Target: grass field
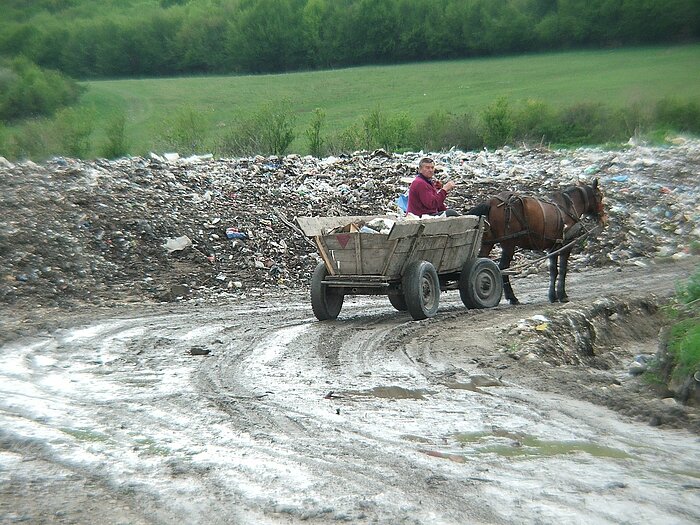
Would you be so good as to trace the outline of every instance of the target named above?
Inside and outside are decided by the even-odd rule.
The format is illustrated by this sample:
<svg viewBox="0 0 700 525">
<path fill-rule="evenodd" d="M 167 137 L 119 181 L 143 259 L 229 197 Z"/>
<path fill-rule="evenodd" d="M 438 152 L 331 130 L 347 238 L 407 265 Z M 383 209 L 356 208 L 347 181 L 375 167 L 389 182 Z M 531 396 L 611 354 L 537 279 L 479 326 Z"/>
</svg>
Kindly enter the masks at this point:
<svg viewBox="0 0 700 525">
<path fill-rule="evenodd" d="M 82 99 L 82 104 L 96 109 L 98 122 L 114 111 L 123 111 L 127 117 L 127 133 L 131 143 L 143 145 L 142 153 L 154 148 L 152 135 L 174 111 L 186 106 L 205 113 L 214 133 L 256 111 L 262 104 L 284 99 L 289 100 L 296 113 L 298 136 L 306 128 L 313 108 L 322 108 L 326 114 L 326 133 L 337 132 L 357 122 L 363 116 L 376 109 L 390 115 L 404 112 L 416 121 L 439 109 L 454 113 L 477 112 L 503 95 L 515 104 L 528 99 L 540 100 L 555 108 L 583 102 L 600 102 L 615 108 L 633 103 L 652 104 L 665 96 L 700 101 L 700 44 L 684 46 L 622 49 L 540 54 L 523 56 L 436 62 L 273 75 L 122 80 L 87 82 L 88 91 Z M 301 138 L 297 138 L 291 149 L 299 151 Z"/>
</svg>

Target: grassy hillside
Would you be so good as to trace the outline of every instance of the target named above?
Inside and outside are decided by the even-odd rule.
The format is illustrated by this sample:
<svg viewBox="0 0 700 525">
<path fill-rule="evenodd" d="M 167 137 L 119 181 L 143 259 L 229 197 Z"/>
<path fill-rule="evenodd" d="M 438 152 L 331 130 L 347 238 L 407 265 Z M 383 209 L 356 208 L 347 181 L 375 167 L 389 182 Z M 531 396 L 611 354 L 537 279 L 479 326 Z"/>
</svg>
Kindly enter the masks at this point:
<svg viewBox="0 0 700 525">
<path fill-rule="evenodd" d="M 290 101 L 297 115 L 297 130 L 306 129 L 313 108 L 322 108 L 328 117 L 325 132 L 330 133 L 345 129 L 376 108 L 388 114 L 405 113 L 417 120 L 438 109 L 454 113 L 477 113 L 497 98 L 504 96 L 514 103 L 530 99 L 541 100 L 556 108 L 581 102 L 599 102 L 616 108 L 635 102 L 651 104 L 667 96 L 700 101 L 700 45 L 687 46 L 544 54 L 503 58 L 465 60 L 378 67 L 363 67 L 329 71 L 273 75 L 100 81 L 85 83 L 89 89 L 81 104 L 95 108 L 99 120 L 116 111 L 125 111 L 127 118 L 127 133 L 132 144 L 139 144 L 143 152 L 155 147 L 153 135 L 166 119 L 180 108 L 189 107 L 205 114 L 213 134 L 241 120 L 267 102 L 285 99 Z"/>
</svg>

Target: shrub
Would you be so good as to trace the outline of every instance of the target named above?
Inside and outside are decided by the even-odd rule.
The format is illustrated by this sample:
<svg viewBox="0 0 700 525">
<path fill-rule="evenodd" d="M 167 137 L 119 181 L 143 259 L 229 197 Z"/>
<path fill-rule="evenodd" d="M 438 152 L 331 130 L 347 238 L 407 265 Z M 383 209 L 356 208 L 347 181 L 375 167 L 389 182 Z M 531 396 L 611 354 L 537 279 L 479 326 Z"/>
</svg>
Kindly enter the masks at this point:
<svg viewBox="0 0 700 525">
<path fill-rule="evenodd" d="M 691 276 L 686 284 L 677 286 L 677 296 L 680 302 L 687 305 L 693 304 L 700 300 L 700 268 L 696 273 Z"/>
<path fill-rule="evenodd" d="M 445 140 L 445 146 L 456 146 L 464 150 L 472 150 L 481 149 L 484 144 L 483 138 L 476 119 L 472 114 L 464 113 L 463 114 L 452 116 L 450 120 L 450 125 Z"/>
<path fill-rule="evenodd" d="M 627 137 L 639 136 L 646 133 L 651 128 L 652 120 L 652 115 L 648 108 L 638 103 L 633 103 L 617 111 L 616 117 L 620 124 L 622 132 Z"/>
<path fill-rule="evenodd" d="M 514 123 L 513 114 L 508 101 L 505 97 L 500 97 L 483 111 L 481 116 L 483 141 L 485 145 L 491 147 L 500 147 L 511 142 L 513 138 L 514 128 Z"/>
<path fill-rule="evenodd" d="M 447 138 L 451 125 L 451 117 L 446 111 L 434 111 L 417 124 L 415 138 L 417 147 L 425 151 L 437 151 L 447 146 Z"/>
<path fill-rule="evenodd" d="M 405 114 L 400 114 L 392 117 L 387 116 L 379 109 L 373 109 L 370 114 L 362 119 L 363 139 L 363 148 L 369 150 L 382 148 L 388 151 L 395 151 L 404 148 L 408 148 L 414 144 L 414 126 L 410 118 Z"/>
<path fill-rule="evenodd" d="M 655 124 L 663 126 L 682 132 L 700 132 L 700 106 L 695 102 L 690 101 L 686 102 L 673 98 L 665 98 L 656 103 L 654 114 Z"/>
<path fill-rule="evenodd" d="M 288 101 L 267 104 L 249 118 L 242 121 L 231 131 L 226 134 L 219 140 L 217 148 L 222 155 L 247 155 L 262 154 L 283 155 L 287 150 L 295 137 L 294 130 L 295 117 Z"/>
<path fill-rule="evenodd" d="M 269 153 L 275 155 L 283 155 L 287 150 L 295 138 L 294 127 L 296 119 L 289 101 L 280 102 L 268 104 L 262 108 L 263 109 L 254 116 L 258 128 L 260 129 L 265 153 Z"/>
<path fill-rule="evenodd" d="M 128 150 L 128 145 L 125 132 L 126 124 L 126 119 L 125 114 L 121 113 L 114 117 L 107 123 L 106 132 L 106 140 L 100 150 L 100 155 L 109 159 L 121 157 L 127 154 Z"/>
<path fill-rule="evenodd" d="M 674 362 L 672 377 L 678 379 L 700 372 L 700 318 L 685 319 L 672 327 L 668 345 L 668 351 Z"/>
<path fill-rule="evenodd" d="M 165 147 L 173 149 L 179 153 L 190 154 L 200 153 L 204 149 L 207 132 L 207 120 L 203 114 L 190 107 L 186 107 L 177 112 L 173 117 L 164 121 L 160 139 Z"/>
<path fill-rule="evenodd" d="M 544 102 L 536 100 L 528 100 L 513 114 L 514 128 L 514 139 L 528 143 L 540 143 L 551 142 L 557 138 L 557 132 L 558 124 L 555 112 Z"/>
<path fill-rule="evenodd" d="M 567 144 L 587 144 L 602 143 L 620 137 L 620 132 L 616 132 L 614 120 L 610 116 L 608 111 L 601 103 L 580 103 L 564 109 L 560 115 L 560 130 L 557 140 Z"/>
<path fill-rule="evenodd" d="M 364 142 L 364 133 L 359 124 L 354 124 L 332 137 L 332 138 L 328 143 L 328 153 L 338 154 L 346 152 L 353 152 L 362 149 Z"/>
<path fill-rule="evenodd" d="M 34 119 L 27 122 L 10 137 L 7 142 L 7 150 L 11 159 L 42 159 L 48 157 L 52 148 L 51 145 L 51 137 L 54 135 L 49 131 L 49 127 L 43 119 Z"/>
<path fill-rule="evenodd" d="M 0 63 L 0 120 L 10 121 L 43 116 L 49 116 L 59 109 L 72 104 L 77 101 L 84 90 L 75 81 L 64 75 L 54 71 L 41 69 L 30 61 L 23 58 L 15 58 L 14 60 Z"/>
<path fill-rule="evenodd" d="M 673 380 L 678 384 L 693 384 L 693 381 L 687 381 L 688 377 L 700 371 L 700 269 L 699 267 L 684 285 L 677 285 L 676 296 L 676 304 L 671 308 L 667 310 L 668 315 L 674 322 L 670 329 L 668 339 L 666 343 L 666 355 L 659 359 L 657 372 L 662 374 L 666 380 Z M 687 398 L 688 392 L 683 390 L 679 393 L 681 399 Z"/>
<path fill-rule="evenodd" d="M 323 150 L 325 141 L 321 136 L 321 131 L 325 118 L 325 112 L 319 108 L 316 108 L 313 113 L 312 119 L 308 129 L 306 130 L 305 134 L 307 138 L 307 143 L 310 155 L 319 158 L 323 155 Z"/>
<path fill-rule="evenodd" d="M 54 135 L 56 139 L 60 153 L 66 155 L 80 158 L 84 158 L 89 154 L 91 146 L 90 137 L 94 128 L 94 115 L 92 111 L 83 109 L 75 109 L 67 108 L 60 111 L 56 116 L 54 123 Z"/>
</svg>

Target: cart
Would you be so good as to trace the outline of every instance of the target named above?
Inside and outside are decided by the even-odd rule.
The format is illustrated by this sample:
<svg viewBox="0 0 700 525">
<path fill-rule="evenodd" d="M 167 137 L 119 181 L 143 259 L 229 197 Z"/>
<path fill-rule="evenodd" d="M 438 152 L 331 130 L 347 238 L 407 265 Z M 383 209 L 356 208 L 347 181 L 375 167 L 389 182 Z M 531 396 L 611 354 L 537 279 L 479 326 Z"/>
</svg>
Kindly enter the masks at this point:
<svg viewBox="0 0 700 525">
<path fill-rule="evenodd" d="M 391 219 L 385 216 L 301 217 L 296 219 L 303 233 L 313 241 L 322 259 L 314 270 L 311 285 L 311 301 L 314 314 L 319 320 L 336 319 L 340 312 L 346 295 L 387 295 L 392 306 L 400 311 L 407 311 L 415 321 L 432 317 L 437 313 L 441 291 L 458 289 L 462 301 L 467 308 L 488 308 L 496 306 L 500 302 L 502 293 L 502 277 L 498 266 L 490 259 L 478 257 L 484 228 L 484 217 L 464 216 L 415 220 L 397 219 L 388 233 L 363 233 L 370 230 L 360 227 L 376 219 Z"/>
</svg>

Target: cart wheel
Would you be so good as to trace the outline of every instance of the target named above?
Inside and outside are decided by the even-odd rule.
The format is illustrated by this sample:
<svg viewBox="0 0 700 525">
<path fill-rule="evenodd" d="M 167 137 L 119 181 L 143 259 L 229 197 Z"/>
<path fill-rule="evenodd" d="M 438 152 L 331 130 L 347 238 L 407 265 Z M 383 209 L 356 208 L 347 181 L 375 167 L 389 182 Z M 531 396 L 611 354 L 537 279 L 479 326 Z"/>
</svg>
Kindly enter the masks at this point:
<svg viewBox="0 0 700 525">
<path fill-rule="evenodd" d="M 433 265 L 427 261 L 413 261 L 408 267 L 402 279 L 402 285 L 407 309 L 415 321 L 434 316 L 437 312 L 439 304 L 440 290 L 440 285 L 437 273 Z"/>
<path fill-rule="evenodd" d="M 311 285 L 311 300 L 313 312 L 317 319 L 323 321 L 323 320 L 336 319 L 341 310 L 344 299 L 344 295 L 341 289 L 328 287 L 327 285 L 322 283 L 328 273 L 324 262 L 320 262 L 314 270 Z"/>
<path fill-rule="evenodd" d="M 387 295 L 391 304 L 396 310 L 401 311 L 406 311 L 407 307 L 406 300 L 404 294 L 400 292 L 391 292 Z"/>
<path fill-rule="evenodd" d="M 461 300 L 467 308 L 473 308 L 478 309 L 496 307 L 500 302 L 503 289 L 503 282 L 501 273 L 496 263 L 489 259 L 485 258 L 476 258 L 465 263 L 460 276 L 459 285 L 459 289 Z"/>
</svg>

